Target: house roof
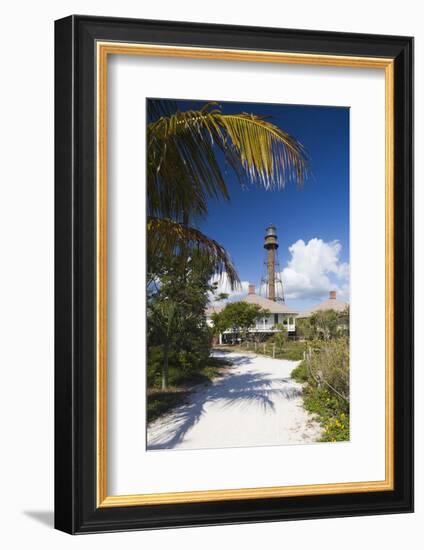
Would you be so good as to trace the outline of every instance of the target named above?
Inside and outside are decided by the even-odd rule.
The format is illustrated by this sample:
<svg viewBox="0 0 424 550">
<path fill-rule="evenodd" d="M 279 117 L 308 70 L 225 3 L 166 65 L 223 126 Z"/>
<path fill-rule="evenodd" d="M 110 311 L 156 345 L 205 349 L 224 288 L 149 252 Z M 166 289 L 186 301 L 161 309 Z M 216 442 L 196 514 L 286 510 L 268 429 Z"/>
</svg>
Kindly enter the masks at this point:
<svg viewBox="0 0 424 550">
<path fill-rule="evenodd" d="M 278 313 L 297 314 L 297 311 L 291 308 L 284 303 L 280 302 L 275 302 L 266 298 L 261 296 L 254 293 L 250 293 L 239 301 L 243 301 L 252 304 L 259 305 L 261 308 L 269 310 L 271 314 Z M 206 315 L 209 316 L 213 313 L 219 313 L 225 306 L 214 305 L 207 308 L 206 311 Z"/>
<path fill-rule="evenodd" d="M 330 298 L 311 308 L 302 312 L 297 316 L 300 318 L 306 318 L 319 311 L 324 311 L 333 310 L 337 312 L 343 312 L 349 304 L 347 302 L 337 299 L 335 291 L 331 291 L 330 294 Z"/>
<path fill-rule="evenodd" d="M 261 308 L 269 310 L 272 313 L 286 313 L 297 314 L 298 312 L 282 302 L 275 302 L 259 295 L 255 293 L 250 293 L 242 300 L 248 303 L 259 305 Z"/>
</svg>

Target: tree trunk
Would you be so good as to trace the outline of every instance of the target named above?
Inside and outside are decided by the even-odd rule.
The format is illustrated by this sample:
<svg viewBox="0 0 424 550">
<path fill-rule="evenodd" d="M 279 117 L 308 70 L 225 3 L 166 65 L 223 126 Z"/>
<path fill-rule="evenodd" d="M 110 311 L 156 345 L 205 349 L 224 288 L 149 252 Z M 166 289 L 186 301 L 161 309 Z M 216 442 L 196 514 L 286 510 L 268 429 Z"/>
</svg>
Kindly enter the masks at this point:
<svg viewBox="0 0 424 550">
<path fill-rule="evenodd" d="M 168 381 L 169 361 L 169 354 L 168 345 L 167 343 L 164 347 L 164 353 L 162 369 L 162 390 L 167 389 L 168 385 Z"/>
</svg>

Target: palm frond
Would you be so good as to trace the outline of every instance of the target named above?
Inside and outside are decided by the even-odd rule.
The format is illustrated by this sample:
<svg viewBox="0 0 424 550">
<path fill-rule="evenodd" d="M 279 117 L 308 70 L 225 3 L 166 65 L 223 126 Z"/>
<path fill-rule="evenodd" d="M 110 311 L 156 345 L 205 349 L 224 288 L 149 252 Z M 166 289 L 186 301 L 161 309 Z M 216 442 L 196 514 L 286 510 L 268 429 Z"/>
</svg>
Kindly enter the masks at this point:
<svg viewBox="0 0 424 550">
<path fill-rule="evenodd" d="M 308 176 L 308 159 L 303 146 L 294 138 L 263 117 L 246 113 L 226 115 L 213 104 L 208 104 L 202 110 L 196 111 L 176 112 L 170 116 L 162 116 L 155 122 L 148 125 L 147 137 L 148 157 L 148 209 L 151 216 L 162 216 L 176 219 L 183 212 L 189 211 L 199 215 L 205 214 L 207 210 L 207 198 L 212 197 L 229 198 L 228 190 L 218 161 L 217 150 L 221 151 L 240 180 L 263 186 L 267 189 L 282 188 L 291 181 L 301 185 Z"/>
<path fill-rule="evenodd" d="M 243 113 L 235 115 L 214 115 L 231 139 L 231 162 L 236 164 L 240 163 L 252 183 L 258 183 L 267 189 L 274 188 L 283 188 L 288 183 L 296 183 L 301 186 L 308 176 L 308 162 L 306 153 L 301 143 L 266 119 L 252 114 Z"/>
<path fill-rule="evenodd" d="M 162 117 L 169 117 L 178 110 L 178 106 L 176 100 L 171 99 L 157 98 L 148 98 L 146 101 L 146 108 L 147 118 L 148 124 L 155 122 Z"/>
<path fill-rule="evenodd" d="M 149 213 L 153 216 L 158 215 L 173 218 L 188 210 L 200 215 L 206 213 L 208 197 L 216 197 L 221 195 L 228 200 L 228 191 L 220 169 L 211 138 L 197 122 L 196 112 L 177 113 L 169 117 L 162 117 L 155 123 L 148 126 L 148 203 Z"/>
<path fill-rule="evenodd" d="M 163 255 L 176 255 L 184 252 L 188 253 L 192 250 L 200 251 L 206 254 L 216 275 L 221 276 L 226 272 L 232 288 L 239 286 L 240 283 L 237 272 L 229 256 L 221 244 L 209 238 L 197 229 L 185 226 L 172 220 L 148 217 L 147 228 L 148 258 L 156 258 Z"/>
</svg>

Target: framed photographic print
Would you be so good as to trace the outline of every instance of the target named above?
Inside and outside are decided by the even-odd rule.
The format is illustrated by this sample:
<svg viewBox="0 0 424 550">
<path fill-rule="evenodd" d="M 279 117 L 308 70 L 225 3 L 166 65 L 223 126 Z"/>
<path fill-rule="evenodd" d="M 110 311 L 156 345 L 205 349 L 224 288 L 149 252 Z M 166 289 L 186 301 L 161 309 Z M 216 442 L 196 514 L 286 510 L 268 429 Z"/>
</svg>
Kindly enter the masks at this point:
<svg viewBox="0 0 424 550">
<path fill-rule="evenodd" d="M 77 16 L 56 20 L 55 33 L 55 318 L 55 528 L 74 534 L 124 530 L 405 512 L 413 509 L 413 257 L 412 38 Z"/>
</svg>

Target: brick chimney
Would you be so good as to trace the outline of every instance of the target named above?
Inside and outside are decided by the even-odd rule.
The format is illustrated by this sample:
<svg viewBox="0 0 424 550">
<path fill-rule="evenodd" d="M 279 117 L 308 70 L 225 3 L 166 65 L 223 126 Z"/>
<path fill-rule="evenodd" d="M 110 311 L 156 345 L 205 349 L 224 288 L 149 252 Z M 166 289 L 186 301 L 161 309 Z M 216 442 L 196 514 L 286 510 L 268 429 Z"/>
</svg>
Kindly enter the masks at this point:
<svg viewBox="0 0 424 550">
<path fill-rule="evenodd" d="M 248 293 L 249 295 L 254 294 L 255 294 L 255 285 L 253 284 L 249 284 L 248 287 Z"/>
<path fill-rule="evenodd" d="M 332 291 L 330 291 L 329 294 L 329 298 L 332 299 L 336 299 L 336 291 L 334 290 Z"/>
</svg>

